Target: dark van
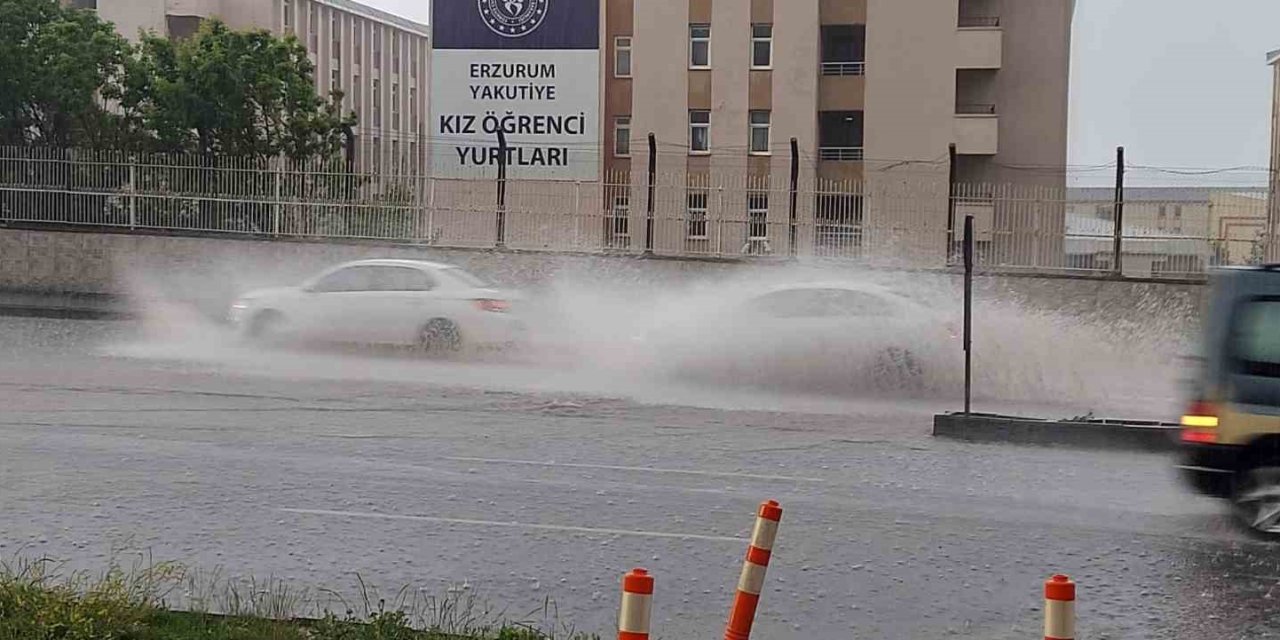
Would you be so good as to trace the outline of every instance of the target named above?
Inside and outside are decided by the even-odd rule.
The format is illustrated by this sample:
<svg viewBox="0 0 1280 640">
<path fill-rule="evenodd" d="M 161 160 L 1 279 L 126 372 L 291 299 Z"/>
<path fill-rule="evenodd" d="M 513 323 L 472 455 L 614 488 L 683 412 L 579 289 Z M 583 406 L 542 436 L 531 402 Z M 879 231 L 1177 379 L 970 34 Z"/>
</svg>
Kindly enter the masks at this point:
<svg viewBox="0 0 1280 640">
<path fill-rule="evenodd" d="M 1209 303 L 1204 316 L 1201 368 L 1192 385 L 1192 397 L 1185 415 L 1181 418 L 1182 470 L 1189 482 L 1199 491 L 1231 500 L 1238 518 L 1250 529 L 1266 535 L 1280 535 L 1280 265 L 1262 267 L 1222 269 L 1210 275 Z"/>
</svg>

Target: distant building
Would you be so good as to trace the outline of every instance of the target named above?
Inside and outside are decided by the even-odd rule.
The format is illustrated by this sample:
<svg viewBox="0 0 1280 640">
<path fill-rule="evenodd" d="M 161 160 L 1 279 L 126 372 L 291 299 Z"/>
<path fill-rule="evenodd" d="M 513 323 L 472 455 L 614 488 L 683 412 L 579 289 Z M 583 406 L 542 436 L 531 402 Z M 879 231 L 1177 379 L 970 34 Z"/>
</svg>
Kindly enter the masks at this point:
<svg viewBox="0 0 1280 640">
<path fill-rule="evenodd" d="M 423 165 L 430 27 L 348 0 L 63 0 L 69 6 L 96 10 L 103 19 L 112 22 L 121 34 L 136 41 L 144 31 L 179 39 L 194 35 L 202 20 L 217 17 L 235 29 L 264 29 L 280 35 L 294 34 L 307 49 L 315 66 L 316 91 L 342 90 L 344 111 L 358 114 L 357 151 L 364 167 L 413 172 Z"/>
<path fill-rule="evenodd" d="M 1195 273 L 1206 266 L 1254 264 L 1263 259 L 1267 211 L 1265 190 L 1236 187 L 1130 187 L 1124 191 L 1123 226 L 1125 271 L 1132 275 L 1148 275 L 1160 273 Z M 1068 190 L 1066 251 L 1068 267 L 1109 270 L 1114 262 L 1115 193 L 1113 188 L 1076 188 Z"/>
</svg>

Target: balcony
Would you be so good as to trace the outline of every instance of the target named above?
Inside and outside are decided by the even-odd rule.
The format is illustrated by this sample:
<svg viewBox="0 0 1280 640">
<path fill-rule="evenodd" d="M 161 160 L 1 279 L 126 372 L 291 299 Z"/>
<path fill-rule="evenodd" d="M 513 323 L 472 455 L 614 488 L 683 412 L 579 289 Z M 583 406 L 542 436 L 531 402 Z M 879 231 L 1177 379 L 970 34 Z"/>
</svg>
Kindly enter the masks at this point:
<svg viewBox="0 0 1280 640">
<path fill-rule="evenodd" d="M 863 147 L 834 147 L 822 146 L 819 151 L 819 158 L 823 161 L 848 162 L 858 162 L 864 160 L 864 151 Z"/>
<path fill-rule="evenodd" d="M 1003 43 L 1003 34 L 998 17 L 961 17 L 958 23 L 956 47 L 956 69 L 999 69 L 1002 65 Z"/>
<path fill-rule="evenodd" d="M 963 104 L 957 106 L 954 124 L 954 132 L 957 148 L 957 153 L 967 155 L 993 155 L 998 153 L 999 131 L 999 119 L 994 105 L 969 105 Z"/>
</svg>

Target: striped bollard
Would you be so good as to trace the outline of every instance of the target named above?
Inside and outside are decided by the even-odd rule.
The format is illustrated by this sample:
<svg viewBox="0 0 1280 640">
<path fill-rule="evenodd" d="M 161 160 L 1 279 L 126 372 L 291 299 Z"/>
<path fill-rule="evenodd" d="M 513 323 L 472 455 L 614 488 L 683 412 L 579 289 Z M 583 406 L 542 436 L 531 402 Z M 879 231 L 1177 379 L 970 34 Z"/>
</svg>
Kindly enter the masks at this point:
<svg viewBox="0 0 1280 640">
<path fill-rule="evenodd" d="M 624 575 L 622 582 L 623 591 L 618 625 L 619 629 L 618 640 L 649 640 L 650 623 L 652 607 L 652 597 L 654 586 L 654 579 L 644 568 L 637 568 Z"/>
<path fill-rule="evenodd" d="M 1076 585 L 1070 578 L 1064 575 L 1055 575 L 1045 583 L 1045 621 L 1044 634 L 1046 640 L 1075 640 L 1075 607 Z"/>
<path fill-rule="evenodd" d="M 770 500 L 760 506 L 752 536 L 747 552 L 725 634 L 725 640 L 745 640 L 749 639 L 772 550 L 776 539 L 779 524 L 782 514 L 782 509 L 777 501 Z"/>
</svg>

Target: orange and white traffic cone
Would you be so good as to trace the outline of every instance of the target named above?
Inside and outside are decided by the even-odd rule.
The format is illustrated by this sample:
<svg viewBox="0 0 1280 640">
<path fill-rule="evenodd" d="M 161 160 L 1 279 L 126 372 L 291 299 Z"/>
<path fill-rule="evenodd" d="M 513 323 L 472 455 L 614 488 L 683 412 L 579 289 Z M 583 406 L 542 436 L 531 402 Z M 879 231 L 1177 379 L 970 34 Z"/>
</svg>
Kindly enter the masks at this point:
<svg viewBox="0 0 1280 640">
<path fill-rule="evenodd" d="M 619 629 L 618 640 L 648 640 L 650 636 L 650 623 L 652 607 L 652 597 L 654 586 L 654 579 L 644 568 L 637 568 L 624 575 L 622 582 L 622 598 L 618 625 Z"/>
<path fill-rule="evenodd" d="M 737 591 L 725 633 L 725 640 L 745 640 L 749 639 L 772 550 L 775 542 L 782 513 L 782 509 L 777 501 L 770 500 L 760 506 L 752 536 L 738 584 Z"/>
<path fill-rule="evenodd" d="M 1045 623 L 1044 632 L 1045 640 L 1075 640 L 1075 610 L 1076 584 L 1064 575 L 1055 575 L 1045 583 Z"/>
</svg>

